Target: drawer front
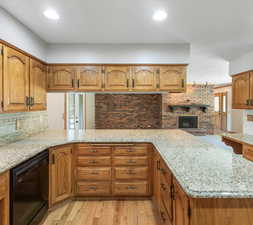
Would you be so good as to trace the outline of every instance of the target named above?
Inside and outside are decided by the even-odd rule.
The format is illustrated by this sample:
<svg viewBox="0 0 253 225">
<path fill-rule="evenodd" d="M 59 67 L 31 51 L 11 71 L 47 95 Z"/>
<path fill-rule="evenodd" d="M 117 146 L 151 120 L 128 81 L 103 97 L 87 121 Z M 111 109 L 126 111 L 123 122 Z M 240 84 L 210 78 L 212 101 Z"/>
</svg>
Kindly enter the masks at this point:
<svg viewBox="0 0 253 225">
<path fill-rule="evenodd" d="M 147 179 L 148 175 L 148 167 L 117 167 L 119 168 L 114 168 L 114 173 L 115 179 Z"/>
<path fill-rule="evenodd" d="M 247 159 L 253 161 L 253 147 L 246 145 L 244 145 L 243 148 L 243 156 Z"/>
<path fill-rule="evenodd" d="M 114 182 L 113 185 L 113 194 L 116 195 L 142 195 L 140 196 L 148 195 L 148 183 L 144 181 L 142 182 Z"/>
<path fill-rule="evenodd" d="M 93 196 L 107 195 L 111 194 L 111 184 L 108 182 L 77 182 L 77 186 L 76 191 L 78 195 L 82 195 Z"/>
<path fill-rule="evenodd" d="M 111 157 L 109 156 L 78 156 L 77 159 L 77 165 L 80 166 L 110 166 L 111 164 Z"/>
<path fill-rule="evenodd" d="M 77 145 L 76 151 L 77 153 L 77 155 L 88 155 L 92 156 L 105 155 L 110 155 L 111 153 L 111 147 L 105 146 L 100 146 L 84 145 Z"/>
<path fill-rule="evenodd" d="M 78 167 L 77 170 L 77 179 L 80 180 L 110 180 L 111 178 L 111 168 L 86 168 Z"/>
<path fill-rule="evenodd" d="M 146 155 L 148 152 L 148 146 L 146 145 L 141 145 L 139 146 L 123 147 L 115 147 L 114 151 L 114 155 Z"/>
<path fill-rule="evenodd" d="M 146 156 L 133 156 L 131 157 L 127 156 L 114 156 L 113 159 L 113 165 L 118 166 L 144 166 L 148 165 L 148 157 Z"/>
</svg>

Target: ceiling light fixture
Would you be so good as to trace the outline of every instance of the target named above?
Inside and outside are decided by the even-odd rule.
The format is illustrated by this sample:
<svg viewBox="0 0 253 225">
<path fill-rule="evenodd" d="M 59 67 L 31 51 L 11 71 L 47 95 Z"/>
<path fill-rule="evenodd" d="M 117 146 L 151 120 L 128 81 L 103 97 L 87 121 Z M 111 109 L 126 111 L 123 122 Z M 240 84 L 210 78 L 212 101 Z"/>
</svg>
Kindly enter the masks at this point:
<svg viewBox="0 0 253 225">
<path fill-rule="evenodd" d="M 49 10 L 45 10 L 44 13 L 43 13 L 46 18 L 53 20 L 58 20 L 60 18 L 58 13 L 54 10 L 52 9 L 47 9 Z"/>
<path fill-rule="evenodd" d="M 166 19 L 167 17 L 167 12 L 163 10 L 159 10 L 155 11 L 153 15 L 153 19 L 156 21 L 162 21 Z"/>
</svg>

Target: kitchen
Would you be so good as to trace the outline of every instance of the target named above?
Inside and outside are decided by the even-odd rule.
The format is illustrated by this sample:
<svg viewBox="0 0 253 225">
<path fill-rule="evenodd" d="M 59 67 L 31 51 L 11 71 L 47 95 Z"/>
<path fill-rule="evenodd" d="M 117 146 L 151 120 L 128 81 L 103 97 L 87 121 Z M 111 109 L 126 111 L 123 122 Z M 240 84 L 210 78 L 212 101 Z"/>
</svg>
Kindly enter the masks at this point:
<svg viewBox="0 0 253 225">
<path fill-rule="evenodd" d="M 230 19 L 236 7 L 231 6 L 225 16 L 228 20 L 209 27 L 214 32 L 219 28 L 220 34 L 212 36 L 213 40 L 206 33 L 206 23 L 212 19 L 224 16 L 224 11 L 216 10 L 216 17 L 210 14 L 204 15 L 191 7 L 191 3 L 181 0 L 177 3 L 137 1 L 136 12 L 131 3 L 110 0 L 107 4 L 90 0 L 63 3 L 57 0 L 37 2 L 3 0 L 0 4 L 0 61 L 0 157 L 0 225 L 83 225 L 128 225 L 253 225 L 253 132 L 252 95 L 253 79 L 252 52 L 246 51 L 247 41 L 241 44 L 240 52 L 236 47 L 237 37 L 231 38 L 231 46 L 227 46 L 225 40 L 222 48 L 216 49 L 215 42 L 234 32 Z M 214 9 L 225 7 L 226 3 L 215 1 L 207 4 Z M 194 31 L 197 24 L 202 40 L 198 40 Z M 199 8 L 208 13 L 205 6 L 199 1 Z M 246 14 L 237 16 L 243 24 Z M 196 13 L 202 17 L 204 21 L 195 20 Z M 186 24 L 192 29 L 182 32 Z M 101 17 L 93 16 L 94 9 Z M 171 27 L 171 32 L 166 32 L 167 27 Z M 250 7 L 238 6 L 246 10 Z M 249 36 L 246 31 L 244 39 Z M 188 15 L 192 20 L 187 20 Z"/>
</svg>

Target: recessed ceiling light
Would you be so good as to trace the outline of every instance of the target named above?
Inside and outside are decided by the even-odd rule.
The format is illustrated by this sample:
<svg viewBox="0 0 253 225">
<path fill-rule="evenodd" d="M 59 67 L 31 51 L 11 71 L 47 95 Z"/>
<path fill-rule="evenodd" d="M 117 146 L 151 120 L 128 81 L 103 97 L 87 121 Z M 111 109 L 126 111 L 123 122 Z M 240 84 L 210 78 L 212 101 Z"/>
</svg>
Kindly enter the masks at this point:
<svg viewBox="0 0 253 225">
<path fill-rule="evenodd" d="M 54 20 L 58 20 L 59 19 L 59 15 L 56 11 L 52 9 L 47 9 L 49 10 L 45 10 L 43 14 L 45 14 L 43 15 L 49 19 Z"/>
<path fill-rule="evenodd" d="M 153 15 L 153 19 L 156 21 L 162 21 L 166 19 L 167 17 L 167 12 L 163 10 L 159 10 L 155 11 Z"/>
</svg>

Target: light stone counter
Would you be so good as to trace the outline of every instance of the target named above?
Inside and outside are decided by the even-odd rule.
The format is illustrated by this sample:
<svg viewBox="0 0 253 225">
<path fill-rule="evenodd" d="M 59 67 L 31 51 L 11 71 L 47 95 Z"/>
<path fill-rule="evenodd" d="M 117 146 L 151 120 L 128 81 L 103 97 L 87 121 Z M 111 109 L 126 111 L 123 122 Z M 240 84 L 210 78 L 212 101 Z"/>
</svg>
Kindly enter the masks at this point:
<svg viewBox="0 0 253 225">
<path fill-rule="evenodd" d="M 245 159 L 240 155 L 235 155 L 232 150 L 223 149 L 209 144 L 199 138 L 180 130 L 88 130 L 76 132 L 59 131 L 54 131 L 50 130 L 40 134 L 12 144 L 4 146 L 0 148 L 0 173 L 13 167 L 26 160 L 49 147 L 62 144 L 74 142 L 152 142 L 164 159 L 176 178 L 184 189 L 186 193 L 193 197 L 214 198 L 253 198 L 253 163 Z"/>
<path fill-rule="evenodd" d="M 240 133 L 225 133 L 221 135 L 223 136 L 236 141 L 240 143 L 245 143 L 251 145 L 253 145 L 253 135 L 249 135 Z"/>
</svg>

